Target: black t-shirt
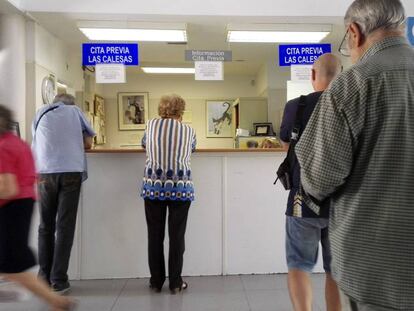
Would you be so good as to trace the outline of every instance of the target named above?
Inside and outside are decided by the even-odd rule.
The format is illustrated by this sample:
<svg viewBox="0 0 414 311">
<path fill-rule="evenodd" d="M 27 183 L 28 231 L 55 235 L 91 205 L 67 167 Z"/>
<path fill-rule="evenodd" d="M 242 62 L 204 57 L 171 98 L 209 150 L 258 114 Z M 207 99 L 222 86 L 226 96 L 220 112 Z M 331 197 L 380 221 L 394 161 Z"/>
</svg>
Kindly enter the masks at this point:
<svg viewBox="0 0 414 311">
<path fill-rule="evenodd" d="M 321 209 L 321 215 L 319 216 L 306 206 L 298 192 L 300 184 L 300 167 L 298 161 L 296 161 L 293 170 L 292 182 L 293 184 L 289 194 L 287 205 L 286 216 L 292 216 L 310 218 L 329 218 L 329 209 L 327 208 Z M 280 130 L 280 139 L 284 142 L 289 143 L 291 135 L 296 119 L 296 114 L 299 104 L 299 97 L 288 102 L 285 107 L 283 118 Z M 305 96 L 305 103 L 306 103 L 301 120 L 299 120 L 301 125 L 301 134 L 302 134 L 322 93 L 323 92 L 315 92 Z"/>
</svg>

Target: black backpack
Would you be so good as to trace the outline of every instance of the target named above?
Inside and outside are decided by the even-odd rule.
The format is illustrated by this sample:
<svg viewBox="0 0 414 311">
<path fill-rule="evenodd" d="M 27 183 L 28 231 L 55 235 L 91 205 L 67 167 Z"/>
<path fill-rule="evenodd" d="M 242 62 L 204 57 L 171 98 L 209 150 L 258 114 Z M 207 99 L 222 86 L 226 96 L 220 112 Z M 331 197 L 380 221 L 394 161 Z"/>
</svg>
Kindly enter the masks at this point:
<svg viewBox="0 0 414 311">
<path fill-rule="evenodd" d="M 295 146 L 299 139 L 301 134 L 301 122 L 306 104 L 306 96 L 300 96 L 298 108 L 296 114 L 294 125 L 291 135 L 290 143 L 286 158 L 284 160 L 280 165 L 276 172 L 277 177 L 274 183 L 275 185 L 279 179 L 286 190 L 291 190 L 293 182 L 293 169 L 297 161 L 295 152 L 294 150 Z"/>
</svg>

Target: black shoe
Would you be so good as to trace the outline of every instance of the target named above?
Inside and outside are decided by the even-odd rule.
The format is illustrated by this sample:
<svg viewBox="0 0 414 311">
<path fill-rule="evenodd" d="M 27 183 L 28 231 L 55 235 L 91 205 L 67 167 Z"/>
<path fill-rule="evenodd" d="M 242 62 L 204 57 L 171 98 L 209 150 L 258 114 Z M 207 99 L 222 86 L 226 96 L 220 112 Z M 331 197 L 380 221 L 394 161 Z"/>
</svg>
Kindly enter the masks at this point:
<svg viewBox="0 0 414 311">
<path fill-rule="evenodd" d="M 65 283 L 52 284 L 52 289 L 55 293 L 62 294 L 66 293 L 67 292 L 71 289 L 70 283 L 69 282 L 65 282 Z"/>
<path fill-rule="evenodd" d="M 187 289 L 188 287 L 188 283 L 184 282 L 183 282 L 180 287 L 176 288 L 174 288 L 170 289 L 171 294 L 174 295 L 180 293 L 182 291 Z"/>
<path fill-rule="evenodd" d="M 152 291 L 156 293 L 160 293 L 162 289 L 158 287 L 154 286 L 150 284 L 149 286 Z"/>
</svg>

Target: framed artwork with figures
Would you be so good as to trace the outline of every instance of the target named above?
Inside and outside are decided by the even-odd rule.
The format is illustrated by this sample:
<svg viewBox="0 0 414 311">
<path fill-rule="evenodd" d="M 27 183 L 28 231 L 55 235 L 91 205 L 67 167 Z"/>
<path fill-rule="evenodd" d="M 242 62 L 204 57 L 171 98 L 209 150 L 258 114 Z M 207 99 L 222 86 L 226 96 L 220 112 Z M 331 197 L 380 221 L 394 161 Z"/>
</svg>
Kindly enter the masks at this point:
<svg viewBox="0 0 414 311">
<path fill-rule="evenodd" d="M 118 108 L 119 130 L 144 130 L 148 119 L 148 104 L 149 98 L 148 93 L 144 92 L 134 92 L 129 93 L 118 93 Z"/>
<path fill-rule="evenodd" d="M 105 111 L 105 102 L 104 98 L 100 96 L 95 94 L 94 99 L 94 103 L 93 108 L 94 112 L 93 117 L 93 123 L 94 129 L 96 133 L 95 140 L 95 144 L 99 145 L 104 144 L 105 144 L 106 140 Z"/>
<path fill-rule="evenodd" d="M 94 100 L 94 114 L 102 118 L 103 117 L 105 116 L 105 107 L 104 98 L 98 95 L 95 95 Z"/>
<path fill-rule="evenodd" d="M 233 137 L 232 130 L 232 110 L 232 106 L 233 100 L 207 100 L 206 103 L 206 111 L 207 137 L 225 138 L 229 138 Z"/>
</svg>

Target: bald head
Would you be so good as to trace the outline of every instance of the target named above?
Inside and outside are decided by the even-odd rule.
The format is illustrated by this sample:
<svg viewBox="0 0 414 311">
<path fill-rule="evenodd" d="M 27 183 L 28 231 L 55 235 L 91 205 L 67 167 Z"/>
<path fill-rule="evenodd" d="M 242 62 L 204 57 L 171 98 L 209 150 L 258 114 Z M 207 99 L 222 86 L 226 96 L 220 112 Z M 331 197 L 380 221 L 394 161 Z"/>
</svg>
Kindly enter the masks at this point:
<svg viewBox="0 0 414 311">
<path fill-rule="evenodd" d="M 335 79 L 338 74 L 342 72 L 342 65 L 340 59 L 336 56 L 330 53 L 328 53 L 320 56 L 316 61 L 313 66 L 312 71 L 312 83 L 315 91 L 324 91 L 329 85 L 331 81 Z"/>
</svg>

